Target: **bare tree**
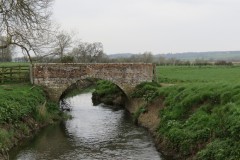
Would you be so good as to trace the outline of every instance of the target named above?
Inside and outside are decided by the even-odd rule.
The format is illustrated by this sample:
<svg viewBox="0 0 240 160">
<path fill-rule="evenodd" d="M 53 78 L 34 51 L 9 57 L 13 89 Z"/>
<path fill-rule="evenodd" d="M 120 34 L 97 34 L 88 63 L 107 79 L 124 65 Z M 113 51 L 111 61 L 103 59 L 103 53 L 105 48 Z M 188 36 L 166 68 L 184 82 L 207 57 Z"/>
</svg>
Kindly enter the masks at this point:
<svg viewBox="0 0 240 160">
<path fill-rule="evenodd" d="M 142 59 L 142 62 L 147 63 L 152 63 L 153 61 L 153 56 L 151 52 L 145 52 L 141 55 Z"/>
<path fill-rule="evenodd" d="M 103 47 L 102 43 L 98 42 L 92 43 L 82 42 L 81 41 L 75 49 L 74 47 L 71 54 L 75 57 L 75 58 L 77 62 L 87 63 L 91 63 L 102 62 L 106 57 L 103 51 Z"/>
<path fill-rule="evenodd" d="M 89 54 L 89 60 L 91 63 L 94 62 L 99 62 L 103 56 L 104 55 L 103 51 L 103 47 L 102 43 L 98 42 L 95 42 L 88 46 Z"/>
<path fill-rule="evenodd" d="M 8 62 L 12 61 L 13 52 L 14 48 L 13 46 L 9 46 L 5 48 L 1 48 L 0 51 L 0 61 L 3 62 Z M 2 46 L 6 44 L 6 38 L 4 37 L 0 37 L 0 45 Z"/>
<path fill-rule="evenodd" d="M 166 65 L 167 61 L 165 57 L 161 56 L 158 58 L 158 64 L 161 65 Z"/>
<path fill-rule="evenodd" d="M 70 48 L 73 42 L 72 37 L 70 34 L 64 31 L 60 31 L 56 36 L 55 38 L 55 42 L 53 46 L 53 52 L 51 52 L 55 55 L 58 55 L 60 58 L 62 62 L 62 60 L 64 55 L 66 55 L 67 50 Z"/>
<path fill-rule="evenodd" d="M 153 61 L 153 56 L 151 52 L 144 52 L 142 55 L 141 53 L 132 55 L 130 58 L 126 58 L 122 60 L 125 62 L 131 62 L 138 63 L 142 62 L 147 63 L 152 63 Z"/>
<path fill-rule="evenodd" d="M 7 37 L 5 45 L 0 45 L 0 49 L 5 48 L 11 45 L 15 45 L 21 48 L 24 54 L 25 52 L 31 62 L 31 57 L 30 52 L 34 52 L 36 55 L 42 52 L 42 50 L 46 44 L 48 44 L 47 40 L 49 35 L 50 27 L 49 19 L 51 14 L 50 9 L 53 0 L 0 0 L 0 36 Z"/>
<path fill-rule="evenodd" d="M 78 42 L 80 43 L 76 46 L 78 47 L 73 48 L 72 53 L 71 51 L 71 55 L 75 57 L 76 61 L 79 62 L 85 63 L 87 62 L 87 58 L 88 54 L 87 47 L 89 43 L 83 42 Z"/>
</svg>

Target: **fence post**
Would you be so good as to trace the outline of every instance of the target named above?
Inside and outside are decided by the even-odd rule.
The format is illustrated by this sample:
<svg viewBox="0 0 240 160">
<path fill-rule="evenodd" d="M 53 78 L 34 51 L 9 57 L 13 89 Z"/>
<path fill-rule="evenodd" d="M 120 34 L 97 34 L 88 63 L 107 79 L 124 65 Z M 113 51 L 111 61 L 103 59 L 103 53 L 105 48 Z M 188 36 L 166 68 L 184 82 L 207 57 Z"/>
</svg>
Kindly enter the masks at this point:
<svg viewBox="0 0 240 160">
<path fill-rule="evenodd" d="M 5 67 L 2 67 L 2 83 L 4 83 L 5 73 Z"/>
<path fill-rule="evenodd" d="M 29 73 L 30 79 L 31 84 L 34 84 L 33 71 L 33 69 L 34 65 L 32 63 L 29 67 L 30 75 Z"/>
<path fill-rule="evenodd" d="M 152 64 L 153 66 L 153 81 L 158 83 L 158 78 L 156 72 L 156 64 Z"/>
<path fill-rule="evenodd" d="M 3 71 L 3 67 L 1 67 L 1 72 L 0 70 L 1 74 L 1 83 L 3 83 L 3 75 L 4 77 Z"/>
<path fill-rule="evenodd" d="M 19 81 L 21 81 L 20 75 L 21 73 L 21 66 L 19 64 L 18 73 Z"/>
<path fill-rule="evenodd" d="M 32 70 L 31 66 L 24 66 L 19 65 L 15 66 L 0 66 L 0 83 L 13 82 L 25 82 L 31 80 L 32 76 Z M 30 77 L 26 76 L 30 74 Z"/>
<path fill-rule="evenodd" d="M 10 81 L 14 81 L 13 77 L 12 73 L 13 75 L 12 70 L 14 68 L 10 67 L 10 75 L 9 79 Z"/>
</svg>

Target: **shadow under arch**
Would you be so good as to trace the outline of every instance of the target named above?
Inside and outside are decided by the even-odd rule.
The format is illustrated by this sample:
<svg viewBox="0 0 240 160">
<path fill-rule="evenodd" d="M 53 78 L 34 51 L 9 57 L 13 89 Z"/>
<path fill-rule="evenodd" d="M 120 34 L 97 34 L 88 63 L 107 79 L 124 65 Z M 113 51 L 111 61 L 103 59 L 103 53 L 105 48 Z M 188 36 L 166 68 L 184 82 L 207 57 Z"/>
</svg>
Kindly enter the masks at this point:
<svg viewBox="0 0 240 160">
<path fill-rule="evenodd" d="M 64 102 L 63 100 L 70 95 L 72 91 L 77 90 L 76 95 L 79 94 L 81 94 L 81 91 L 85 91 L 84 90 L 91 87 L 94 88 L 97 86 L 97 82 L 100 80 L 106 81 L 112 84 L 117 87 L 118 96 L 121 96 L 117 98 L 122 98 L 118 101 L 122 101 L 118 103 L 117 102 L 109 103 L 106 104 L 113 105 L 121 105 L 122 107 L 126 105 L 129 100 L 129 98 L 128 96 L 123 89 L 116 84 L 111 81 L 99 78 L 86 78 L 84 79 L 80 79 L 70 85 L 63 91 L 59 99 L 60 103 Z M 100 103 L 95 103 L 93 102 L 94 105 L 98 105 Z M 113 96 L 112 94 L 111 96 Z M 74 94 L 73 95 L 74 97 Z"/>
</svg>

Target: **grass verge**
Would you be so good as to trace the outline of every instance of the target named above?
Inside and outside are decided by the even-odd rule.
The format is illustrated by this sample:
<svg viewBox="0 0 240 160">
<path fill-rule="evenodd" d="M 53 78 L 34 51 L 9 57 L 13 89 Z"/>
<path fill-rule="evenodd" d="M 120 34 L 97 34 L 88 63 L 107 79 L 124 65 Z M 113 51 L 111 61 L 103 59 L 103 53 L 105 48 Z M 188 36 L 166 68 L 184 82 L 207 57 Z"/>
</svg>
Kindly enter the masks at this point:
<svg viewBox="0 0 240 160">
<path fill-rule="evenodd" d="M 177 159 L 231 159 L 240 159 L 240 144 L 239 140 L 240 138 L 239 134 L 240 128 L 240 84 L 218 83 L 205 83 L 183 84 L 166 87 L 160 87 L 153 84 L 146 83 L 139 85 L 142 87 L 136 87 L 136 91 L 137 97 L 151 97 L 151 99 L 148 103 L 157 99 L 162 99 L 165 107 L 161 109 L 159 114 L 160 120 L 157 131 L 156 131 L 160 139 L 162 150 L 168 150 L 172 154 L 178 155 Z M 154 89 L 154 96 L 152 96 L 152 92 Z"/>
<path fill-rule="evenodd" d="M 58 104 L 51 102 L 47 100 L 43 91 L 40 87 L 34 86 L 27 84 L 14 84 L 16 85 L 10 84 L 12 85 L 1 85 L 0 88 L 0 151 L 2 152 L 2 156 L 6 155 L 7 151 L 11 148 L 18 143 L 18 141 L 25 137 L 30 136 L 34 133 L 33 132 L 46 125 L 52 123 L 56 120 L 61 120 L 61 114 Z"/>
</svg>

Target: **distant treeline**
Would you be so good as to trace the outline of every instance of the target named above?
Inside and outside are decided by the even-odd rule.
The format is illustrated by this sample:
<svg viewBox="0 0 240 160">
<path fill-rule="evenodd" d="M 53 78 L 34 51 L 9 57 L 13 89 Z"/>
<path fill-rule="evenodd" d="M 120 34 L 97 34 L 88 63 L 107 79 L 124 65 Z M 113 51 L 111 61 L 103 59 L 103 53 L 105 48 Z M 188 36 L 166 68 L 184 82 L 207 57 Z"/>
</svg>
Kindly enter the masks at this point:
<svg viewBox="0 0 240 160">
<path fill-rule="evenodd" d="M 189 66 L 192 65 L 202 66 L 213 65 L 224 65 L 229 66 L 233 65 L 233 63 L 232 61 L 222 60 L 209 60 L 201 59 L 197 58 L 191 61 L 189 60 L 182 60 L 175 58 L 164 58 L 166 57 L 152 55 L 151 52 L 146 52 L 142 54 L 136 54 L 129 57 L 122 58 L 120 57 L 109 59 L 108 60 L 109 62 L 118 63 L 122 63 L 126 62 L 131 63 L 154 63 L 157 65 L 162 65 L 160 66 L 169 65 Z"/>
<path fill-rule="evenodd" d="M 100 50 L 89 49 L 90 47 L 86 48 L 86 50 L 83 46 L 80 51 L 80 49 L 76 49 L 72 52 L 68 54 L 61 57 L 36 57 L 32 58 L 34 62 L 55 63 L 154 63 L 157 65 L 182 65 L 186 66 L 195 65 L 199 66 L 214 65 L 224 65 L 229 66 L 233 65 L 233 61 L 221 60 L 210 60 L 200 59 L 198 58 L 194 60 L 182 60 L 175 58 L 166 58 L 162 56 L 157 55 L 159 56 L 154 55 L 150 52 L 145 52 L 141 54 L 135 54 L 131 55 L 128 57 L 122 57 L 120 56 L 112 58 L 112 57 L 105 54 L 103 52 L 100 48 Z M 25 62 L 29 60 L 25 57 L 20 57 L 22 58 L 14 58 L 13 61 L 18 62 Z M 87 44 L 90 45 L 92 44 Z"/>
<path fill-rule="evenodd" d="M 193 65 L 194 67 L 194 65 L 199 66 L 216 65 L 222 65 L 229 66 L 233 65 L 233 62 L 222 60 L 212 61 L 200 59 L 197 59 L 193 61 L 187 61 L 175 59 L 167 59 L 167 60 L 155 63 L 158 65 L 164 66 L 165 65 L 170 65 L 185 66 L 189 66 Z"/>
</svg>

